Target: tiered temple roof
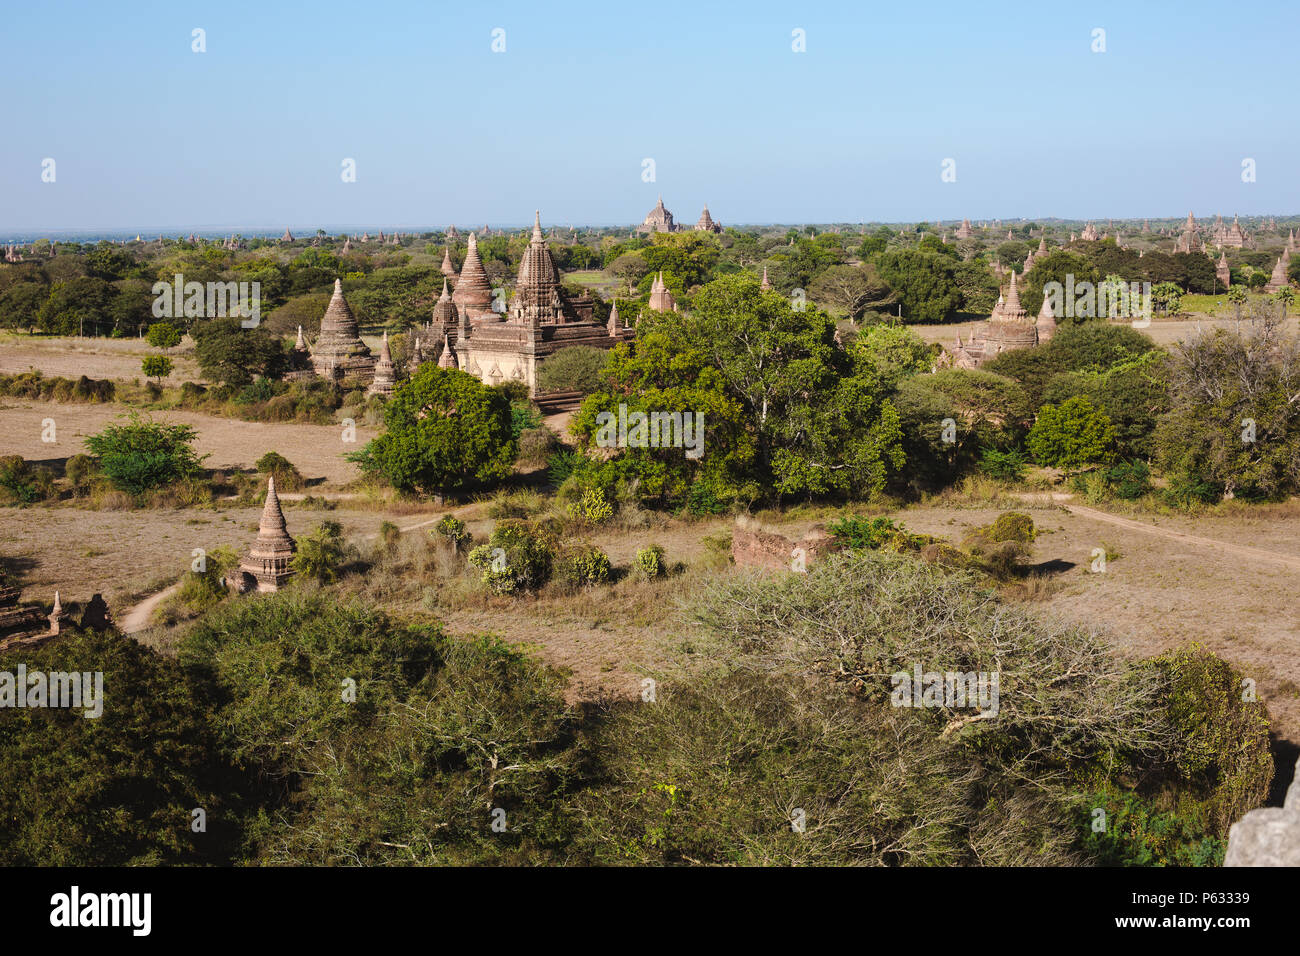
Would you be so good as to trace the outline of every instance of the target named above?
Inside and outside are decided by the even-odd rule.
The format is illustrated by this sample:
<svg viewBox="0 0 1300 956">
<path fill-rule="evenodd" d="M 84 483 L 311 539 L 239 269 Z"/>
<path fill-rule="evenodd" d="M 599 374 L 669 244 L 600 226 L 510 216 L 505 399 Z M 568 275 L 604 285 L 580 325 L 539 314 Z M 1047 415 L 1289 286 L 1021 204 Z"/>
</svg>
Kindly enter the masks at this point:
<svg viewBox="0 0 1300 956">
<path fill-rule="evenodd" d="M 1216 277 L 1226 290 L 1231 285 L 1230 278 L 1230 272 L 1226 257 L 1226 253 L 1221 252 L 1220 257 L 1216 265 Z"/>
<path fill-rule="evenodd" d="M 469 233 L 467 253 L 452 298 L 458 309 L 469 314 L 470 318 L 478 318 L 485 313 L 492 314 L 492 293 L 490 283 L 477 249 L 477 241 L 475 233 Z"/>
<path fill-rule="evenodd" d="M 955 238 L 959 239 L 968 239 L 975 236 L 969 218 L 964 218 L 961 225 L 955 232 Z"/>
<path fill-rule="evenodd" d="M 450 255 L 449 247 L 444 248 L 444 257 L 440 268 L 443 275 L 447 278 L 454 280 L 458 277 Z"/>
<path fill-rule="evenodd" d="M 1184 228 L 1175 245 L 1174 252 L 1190 253 L 1202 251 L 1203 246 L 1193 214 L 1189 212 Z"/>
<path fill-rule="evenodd" d="M 509 307 L 504 316 L 481 306 L 462 306 L 462 292 L 481 268 L 476 251 L 467 256 L 452 302 L 445 305 L 440 298 L 430 330 L 444 336 L 448 348 L 439 365 L 454 361 L 456 366 L 490 385 L 512 380 L 525 383 L 535 394 L 537 365 L 560 348 L 581 345 L 607 349 L 633 335 L 631 330 L 618 329 L 617 335 L 593 316 L 593 303 L 589 298 L 574 296 L 563 289 L 537 213 L 528 247 L 524 250 Z M 446 305 L 453 304 L 458 308 L 453 318 Z M 484 277 L 482 291 L 489 291 Z"/>
</svg>

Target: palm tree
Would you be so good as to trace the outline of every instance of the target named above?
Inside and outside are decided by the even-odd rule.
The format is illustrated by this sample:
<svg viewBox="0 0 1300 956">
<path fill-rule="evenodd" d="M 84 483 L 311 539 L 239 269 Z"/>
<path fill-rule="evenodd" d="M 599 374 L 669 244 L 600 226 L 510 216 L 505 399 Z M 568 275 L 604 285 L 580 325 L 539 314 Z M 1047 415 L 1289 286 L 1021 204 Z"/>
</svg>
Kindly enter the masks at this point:
<svg viewBox="0 0 1300 956">
<path fill-rule="evenodd" d="M 1230 288 L 1226 294 L 1226 299 L 1234 305 L 1235 320 L 1240 323 L 1242 306 L 1247 300 L 1247 294 L 1244 288 L 1238 285 Z"/>
</svg>

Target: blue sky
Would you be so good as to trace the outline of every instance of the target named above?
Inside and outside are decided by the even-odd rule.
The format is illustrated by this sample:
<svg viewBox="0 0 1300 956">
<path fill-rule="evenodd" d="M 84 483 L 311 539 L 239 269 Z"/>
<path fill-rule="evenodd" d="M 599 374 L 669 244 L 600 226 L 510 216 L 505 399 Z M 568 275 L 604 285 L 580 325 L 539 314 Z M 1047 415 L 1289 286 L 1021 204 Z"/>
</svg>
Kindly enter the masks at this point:
<svg viewBox="0 0 1300 956">
<path fill-rule="evenodd" d="M 1296 102 L 1300 8 L 1295 0 L 1261 0 L 1247 5 L 1153 0 L 1118 2 L 677 3 L 307 2 L 20 2 L 8 0 L 0 30 L 0 70 L 7 92 L 0 104 L 0 236 L 44 230 L 463 226 L 525 223 L 539 206 L 545 222 L 610 224 L 639 222 L 661 191 L 677 218 L 693 223 L 705 201 L 723 224 L 1053 216 L 1091 218 L 1300 212 L 1300 129 Z M 206 30 L 207 53 L 191 52 L 191 30 Z M 957 182 L 940 182 L 943 159 L 956 159 Z M 41 161 L 56 160 L 56 183 L 41 183 Z M 1257 182 L 1241 182 L 1242 159 L 1256 160 Z M 357 182 L 341 182 L 343 159 L 356 159 Z M 1106 30 L 1106 53 L 1092 53 L 1092 30 Z M 491 52 L 493 29 L 505 29 L 505 53 Z M 806 53 L 792 52 L 794 29 L 806 31 Z M 642 181 L 644 158 L 655 159 L 656 182 Z"/>
</svg>

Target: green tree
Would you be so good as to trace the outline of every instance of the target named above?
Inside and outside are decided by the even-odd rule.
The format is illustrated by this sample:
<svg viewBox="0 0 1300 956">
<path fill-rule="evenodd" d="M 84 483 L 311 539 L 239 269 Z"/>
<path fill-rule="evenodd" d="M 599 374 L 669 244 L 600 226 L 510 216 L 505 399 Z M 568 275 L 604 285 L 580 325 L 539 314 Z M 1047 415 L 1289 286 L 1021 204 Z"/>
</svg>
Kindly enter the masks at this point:
<svg viewBox="0 0 1300 956">
<path fill-rule="evenodd" d="M 160 383 L 162 378 L 169 376 L 173 369 L 173 363 L 171 358 L 164 356 L 149 355 L 142 358 L 142 371 L 145 376 L 153 378 Z"/>
<path fill-rule="evenodd" d="M 881 253 L 877 260 L 881 277 L 894 292 L 902 307 L 905 320 L 911 323 L 934 323 L 946 321 L 961 303 L 962 295 L 954 274 L 952 262 L 947 258 L 924 253 L 895 249 Z"/>
<path fill-rule="evenodd" d="M 85 439 L 86 448 L 99 459 L 100 469 L 118 489 L 134 495 L 191 477 L 199 471 L 202 460 L 191 447 L 198 433 L 188 425 L 155 422 L 132 412 L 124 424 L 111 424 L 99 433 Z"/>
<path fill-rule="evenodd" d="M 384 408 L 386 431 L 368 445 L 360 460 L 363 466 L 379 472 L 398 489 L 438 495 L 500 480 L 509 474 L 517 452 L 511 430 L 511 405 L 505 392 L 484 385 L 466 372 L 439 368 L 427 362 L 411 380 L 399 386 Z"/>
<path fill-rule="evenodd" d="M 164 321 L 151 324 L 146 335 L 146 339 L 151 346 L 163 349 L 171 349 L 181 342 L 181 333 L 169 322 Z"/>
<path fill-rule="evenodd" d="M 1040 464 L 1065 469 L 1071 469 L 1108 460 L 1112 453 L 1115 437 L 1115 429 L 1107 416 L 1095 408 L 1090 400 L 1076 395 L 1057 406 L 1047 404 L 1040 409 L 1037 418 L 1026 439 L 1027 447 Z"/>
<path fill-rule="evenodd" d="M 586 395 L 596 391 L 601 381 L 600 374 L 606 363 L 608 351 L 588 346 L 569 346 L 558 350 L 541 363 L 538 369 L 538 385 L 540 391 L 565 391 L 574 390 Z"/>
<path fill-rule="evenodd" d="M 1239 285 L 1235 285 L 1230 288 L 1226 294 L 1226 298 L 1233 306 L 1235 319 L 1239 322 L 1241 318 L 1241 311 L 1248 298 L 1246 290 Z"/>
<path fill-rule="evenodd" d="M 196 344 L 196 357 L 204 376 L 213 381 L 238 386 L 248 385 L 257 377 L 276 378 L 285 370 L 287 357 L 283 341 L 265 328 L 243 328 L 238 318 L 217 318 L 194 324 L 192 331 Z"/>
</svg>

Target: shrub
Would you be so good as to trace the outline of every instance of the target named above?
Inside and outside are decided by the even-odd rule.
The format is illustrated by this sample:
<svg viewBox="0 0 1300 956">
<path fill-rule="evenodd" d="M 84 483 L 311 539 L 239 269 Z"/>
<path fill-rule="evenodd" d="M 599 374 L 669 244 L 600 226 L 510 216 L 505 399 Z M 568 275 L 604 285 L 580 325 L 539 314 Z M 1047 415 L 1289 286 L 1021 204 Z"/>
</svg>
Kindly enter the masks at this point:
<svg viewBox="0 0 1300 956">
<path fill-rule="evenodd" d="M 584 489 L 580 500 L 573 504 L 570 509 L 573 515 L 580 520 L 593 524 L 600 524 L 610 519 L 614 512 L 613 506 L 608 502 L 604 490 L 598 487 L 589 487 Z"/>
<path fill-rule="evenodd" d="M 310 534 L 298 542 L 298 549 L 292 561 L 292 568 L 299 577 L 327 585 L 337 580 L 342 567 L 350 552 L 343 538 L 341 526 L 337 522 L 326 520 Z"/>
<path fill-rule="evenodd" d="M 539 365 L 537 372 L 539 390 L 544 392 L 577 391 L 586 396 L 600 390 L 601 384 L 600 374 L 608 356 L 607 351 L 588 346 L 569 346 L 556 351 Z"/>
<path fill-rule="evenodd" d="M 485 544 L 473 549 L 468 556 L 471 564 L 483 570 L 482 582 L 494 593 L 509 594 L 522 590 L 536 590 L 549 578 L 552 568 L 555 547 L 554 536 L 536 524 L 518 519 L 505 519 L 497 523 Z"/>
<path fill-rule="evenodd" d="M 200 571 L 190 570 L 183 577 L 177 598 L 193 612 L 203 612 L 221 601 L 229 593 L 223 581 L 226 572 L 239 564 L 239 555 L 230 548 L 220 547 L 207 552 L 204 557 L 204 569 Z"/>
<path fill-rule="evenodd" d="M 91 456 L 84 454 L 75 454 L 68 459 L 65 466 L 65 476 L 73 487 L 74 493 L 84 493 L 97 470 L 95 461 Z"/>
<path fill-rule="evenodd" d="M 1138 499 L 1149 493 L 1152 489 L 1149 466 L 1143 461 L 1120 462 L 1106 471 L 1104 477 L 1108 486 L 1118 498 L 1128 500 Z"/>
<path fill-rule="evenodd" d="M 547 480 L 558 486 L 563 484 L 579 467 L 584 459 L 582 455 L 575 451 L 561 447 L 554 452 L 547 460 Z"/>
<path fill-rule="evenodd" d="M 305 480 L 296 467 L 283 456 L 274 451 L 268 451 L 255 462 L 255 467 L 258 473 L 273 477 L 279 490 L 290 491 L 296 491 L 305 487 Z"/>
<path fill-rule="evenodd" d="M 560 578 L 566 583 L 578 587 L 607 583 L 609 579 L 612 568 L 608 555 L 596 547 L 585 544 L 572 544 L 561 549 L 556 562 Z"/>
<path fill-rule="evenodd" d="M 661 546 L 653 544 L 636 551 L 636 566 L 641 575 L 648 579 L 654 579 L 662 576 L 666 573 L 665 552 Z"/>
<path fill-rule="evenodd" d="M 551 458 L 559 448 L 560 443 L 555 433 L 550 428 L 542 427 L 524 429 L 519 435 L 519 462 L 528 466 L 537 467 L 548 465 Z"/>
<path fill-rule="evenodd" d="M 993 542 L 998 543 L 1011 541 L 1025 543 L 1031 543 L 1035 537 L 1035 530 L 1032 518 L 1028 515 L 1016 512 L 1007 512 L 998 516 L 990 526 L 989 537 Z"/>
<path fill-rule="evenodd" d="M 1018 449 L 1002 452 L 992 449 L 984 449 L 981 457 L 980 468 L 983 473 L 997 480 L 1014 483 L 1023 480 L 1027 459 L 1025 453 Z"/>
<path fill-rule="evenodd" d="M 1061 468 L 1074 468 L 1106 460 L 1109 456 L 1115 440 L 1115 429 L 1108 417 L 1096 409 L 1088 398 L 1076 395 L 1057 406 L 1044 405 L 1026 439 L 1030 451 L 1040 464 Z"/>
</svg>

